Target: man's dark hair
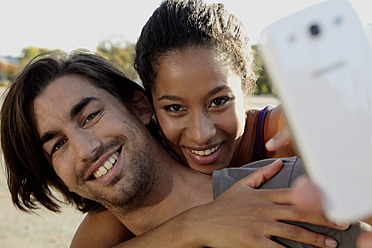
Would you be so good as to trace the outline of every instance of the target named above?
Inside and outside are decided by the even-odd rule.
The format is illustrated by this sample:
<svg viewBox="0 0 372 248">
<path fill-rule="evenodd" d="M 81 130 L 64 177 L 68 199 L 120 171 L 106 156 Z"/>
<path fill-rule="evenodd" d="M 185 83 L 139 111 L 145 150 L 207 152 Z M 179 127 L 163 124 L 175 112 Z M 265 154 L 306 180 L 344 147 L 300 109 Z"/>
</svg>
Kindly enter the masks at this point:
<svg viewBox="0 0 372 248">
<path fill-rule="evenodd" d="M 55 212 L 59 211 L 61 202 L 58 197 L 61 193 L 67 203 L 74 204 L 82 212 L 99 210 L 102 206 L 98 203 L 84 198 L 75 193 L 70 192 L 57 175 L 43 150 L 38 133 L 34 124 L 32 103 L 51 82 L 63 76 L 70 75 L 78 75 L 85 78 L 93 85 L 109 92 L 125 104 L 132 100 L 135 90 L 143 92 L 142 87 L 128 79 L 123 73 L 107 60 L 95 54 L 84 52 L 77 52 L 72 54 L 58 53 L 48 53 L 35 57 L 12 81 L 8 87 L 1 111 L 1 146 L 4 157 L 7 180 L 13 203 L 21 210 L 28 211 L 38 208 L 38 203 Z"/>
</svg>

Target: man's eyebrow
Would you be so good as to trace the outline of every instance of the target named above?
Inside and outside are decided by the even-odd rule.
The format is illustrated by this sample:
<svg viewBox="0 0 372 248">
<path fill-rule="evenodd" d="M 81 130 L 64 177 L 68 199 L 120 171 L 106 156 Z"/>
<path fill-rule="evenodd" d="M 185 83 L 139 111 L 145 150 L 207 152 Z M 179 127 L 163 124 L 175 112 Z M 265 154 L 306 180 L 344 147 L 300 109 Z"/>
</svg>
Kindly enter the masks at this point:
<svg viewBox="0 0 372 248">
<path fill-rule="evenodd" d="M 50 140 L 54 138 L 54 137 L 59 133 L 54 131 L 50 131 L 45 133 L 41 136 L 40 141 L 41 139 L 41 146 L 42 146 Z"/>
<path fill-rule="evenodd" d="M 98 99 L 94 97 L 85 97 L 71 109 L 70 114 L 70 120 L 74 119 L 82 110 L 87 105 L 92 101 L 97 100 Z"/>
</svg>

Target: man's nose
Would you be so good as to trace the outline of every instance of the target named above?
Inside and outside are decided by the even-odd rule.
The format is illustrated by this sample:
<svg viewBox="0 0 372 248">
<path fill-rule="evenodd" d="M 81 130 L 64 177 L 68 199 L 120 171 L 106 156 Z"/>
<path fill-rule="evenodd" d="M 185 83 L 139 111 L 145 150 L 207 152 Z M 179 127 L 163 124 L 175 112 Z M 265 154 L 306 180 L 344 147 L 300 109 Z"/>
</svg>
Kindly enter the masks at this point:
<svg viewBox="0 0 372 248">
<path fill-rule="evenodd" d="M 70 144 L 73 148 L 77 155 L 79 160 L 84 162 L 90 159 L 94 158 L 101 144 L 100 140 L 93 134 L 88 131 L 84 130 L 80 131 L 74 132 L 70 138 Z"/>
<path fill-rule="evenodd" d="M 187 124 L 187 136 L 188 134 L 190 140 L 194 142 L 197 145 L 205 145 L 208 141 L 209 140 L 216 135 L 216 128 L 215 123 L 212 117 L 211 117 L 206 113 L 202 111 L 201 111 L 197 113 L 194 113 Z"/>
</svg>

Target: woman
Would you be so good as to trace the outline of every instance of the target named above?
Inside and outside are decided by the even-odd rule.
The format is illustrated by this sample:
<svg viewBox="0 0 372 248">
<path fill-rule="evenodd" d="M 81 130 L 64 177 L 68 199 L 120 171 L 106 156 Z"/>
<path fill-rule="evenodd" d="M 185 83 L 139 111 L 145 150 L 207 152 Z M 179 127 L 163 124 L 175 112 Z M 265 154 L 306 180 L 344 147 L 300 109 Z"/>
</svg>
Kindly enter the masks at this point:
<svg viewBox="0 0 372 248">
<path fill-rule="evenodd" d="M 255 83 L 253 57 L 243 25 L 232 15 L 225 10 L 222 5 L 210 5 L 206 8 L 201 1 L 190 2 L 182 1 L 178 3 L 165 3 L 157 9 L 144 27 L 137 43 L 136 50 L 135 66 L 141 78 L 148 95 L 152 97 L 155 113 L 163 136 L 170 148 L 184 163 L 197 170 L 210 174 L 216 169 L 221 169 L 227 166 L 239 166 L 253 161 L 271 157 L 293 156 L 295 153 L 292 146 L 288 145 L 274 152 L 267 152 L 263 144 L 286 125 L 280 106 L 276 108 L 268 107 L 261 111 L 253 110 L 247 112 L 245 102 Z"/>
<path fill-rule="evenodd" d="M 287 125 L 279 107 L 275 108 L 269 106 L 263 110 L 246 110 L 245 101 L 255 82 L 252 57 L 247 38 L 242 25 L 235 17 L 226 11 L 222 5 L 207 5 L 200 1 L 165 1 L 153 14 L 143 29 L 136 47 L 135 66 L 152 101 L 162 136 L 171 153 L 186 165 L 203 173 L 210 174 L 215 170 L 231 166 L 238 166 L 269 157 L 295 156 L 292 145 L 288 144 L 273 152 L 267 152 L 264 143 Z M 106 239 L 126 239 L 121 236 L 122 226 L 106 211 L 96 214 L 91 214 L 85 219 L 72 244 L 81 244 L 85 236 L 95 237 L 102 236 Z M 252 239 L 252 247 L 259 247 L 261 241 Z M 95 231 L 93 227 L 103 223 L 105 227 Z M 268 228 L 262 223 L 262 230 Z"/>
</svg>

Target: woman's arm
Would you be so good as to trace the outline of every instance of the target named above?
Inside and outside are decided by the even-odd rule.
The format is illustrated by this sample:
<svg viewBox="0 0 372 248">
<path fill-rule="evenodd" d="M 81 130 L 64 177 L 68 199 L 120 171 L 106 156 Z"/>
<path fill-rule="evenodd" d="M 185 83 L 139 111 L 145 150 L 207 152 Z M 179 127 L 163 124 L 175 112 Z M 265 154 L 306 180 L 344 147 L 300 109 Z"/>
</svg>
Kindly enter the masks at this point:
<svg viewBox="0 0 372 248">
<path fill-rule="evenodd" d="M 113 216 L 106 211 L 96 214 L 88 215 L 79 228 L 74 238 L 72 247 L 110 247 L 115 244 L 119 247 L 129 248 L 134 247 L 217 247 L 268 247 L 279 248 L 284 247 L 269 239 L 272 235 L 291 239 L 321 247 L 325 247 L 326 236 L 311 232 L 297 226 L 286 224 L 280 220 L 287 220 L 305 222 L 327 226 L 337 227 L 320 215 L 308 214 L 292 205 L 290 189 L 266 190 L 253 190 L 278 172 L 281 168 L 280 160 L 257 171 L 246 178 L 238 182 L 211 203 L 193 208 L 177 216 L 142 235 L 131 239 L 128 230 Z M 125 242 L 117 244 L 126 239 L 130 239 Z"/>
<path fill-rule="evenodd" d="M 107 247 L 111 247 L 124 241 L 128 240 L 134 236 L 112 213 L 107 210 L 96 213 L 88 213 L 84 219 L 79 226 L 75 234 L 71 243 L 70 248 L 92 248 Z"/>
</svg>

